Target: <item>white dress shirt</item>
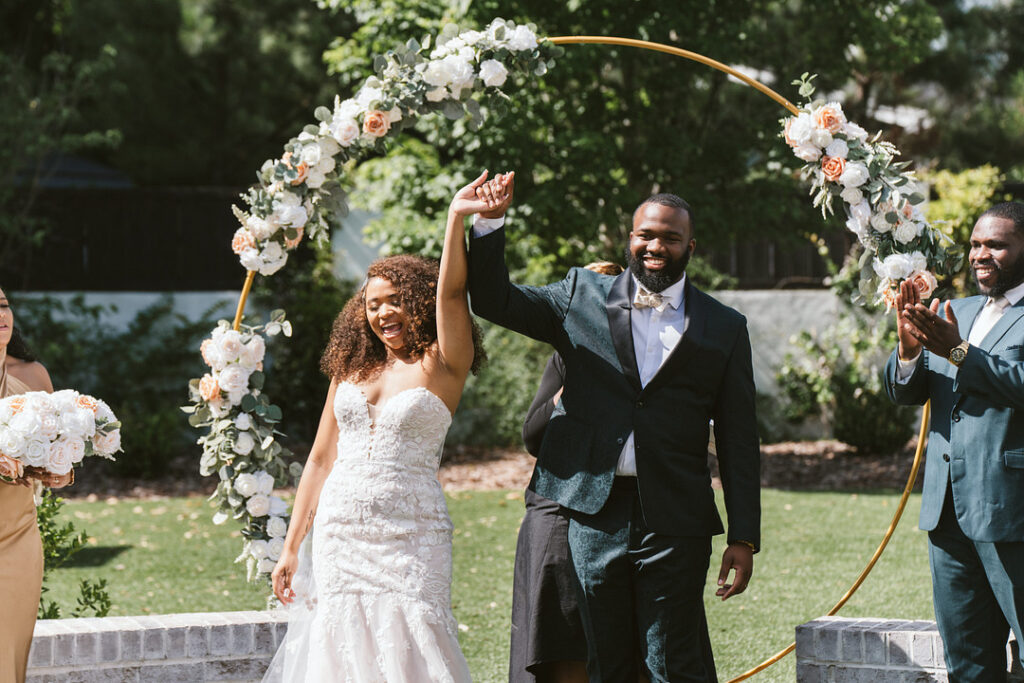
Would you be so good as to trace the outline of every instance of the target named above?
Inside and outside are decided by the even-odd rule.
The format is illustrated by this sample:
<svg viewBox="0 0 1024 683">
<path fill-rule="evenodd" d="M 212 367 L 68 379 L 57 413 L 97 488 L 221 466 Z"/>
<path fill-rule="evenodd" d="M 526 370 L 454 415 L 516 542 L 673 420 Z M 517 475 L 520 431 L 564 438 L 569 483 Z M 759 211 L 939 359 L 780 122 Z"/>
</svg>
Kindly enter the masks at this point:
<svg viewBox="0 0 1024 683">
<path fill-rule="evenodd" d="M 996 324 L 1008 308 L 1014 305 L 1024 297 L 1024 282 L 1002 294 L 1006 301 L 1001 307 L 990 297 L 981 311 L 973 322 L 967 340 L 972 346 L 978 346 L 987 334 Z M 920 352 L 913 359 L 905 360 L 898 358 L 897 374 L 896 381 L 901 384 L 906 384 L 909 380 L 920 356 Z"/>
<path fill-rule="evenodd" d="M 655 375 L 682 337 L 685 324 L 685 303 L 683 294 L 686 279 L 685 274 L 681 279 L 660 293 L 664 299 L 664 305 L 658 308 L 633 308 L 630 315 L 634 350 L 642 386 L 646 386 Z M 636 476 L 634 435 L 631 431 L 620 454 L 616 469 L 616 476 Z M 476 215 L 472 229 L 474 236 L 482 237 L 503 226 L 504 218 L 487 219 Z M 642 287 L 634 276 L 634 292 Z"/>
</svg>

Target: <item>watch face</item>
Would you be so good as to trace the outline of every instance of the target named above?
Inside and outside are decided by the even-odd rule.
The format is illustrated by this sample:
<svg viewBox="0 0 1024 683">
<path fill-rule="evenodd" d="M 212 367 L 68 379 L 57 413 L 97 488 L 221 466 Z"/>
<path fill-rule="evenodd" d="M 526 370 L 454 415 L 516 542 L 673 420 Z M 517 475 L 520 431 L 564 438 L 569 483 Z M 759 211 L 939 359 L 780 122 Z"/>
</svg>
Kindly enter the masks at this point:
<svg viewBox="0 0 1024 683">
<path fill-rule="evenodd" d="M 952 349 L 950 353 L 950 359 L 954 364 L 958 365 L 963 362 L 966 356 L 966 352 L 962 347 L 957 347 Z"/>
</svg>

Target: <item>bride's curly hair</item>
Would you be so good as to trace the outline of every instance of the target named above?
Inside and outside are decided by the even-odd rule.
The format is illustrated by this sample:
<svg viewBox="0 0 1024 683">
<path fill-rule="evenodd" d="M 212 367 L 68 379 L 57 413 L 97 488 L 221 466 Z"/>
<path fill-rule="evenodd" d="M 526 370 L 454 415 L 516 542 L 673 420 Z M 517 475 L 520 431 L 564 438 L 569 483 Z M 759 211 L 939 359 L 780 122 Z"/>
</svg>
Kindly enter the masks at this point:
<svg viewBox="0 0 1024 683">
<path fill-rule="evenodd" d="M 321 370 L 331 379 L 361 382 L 369 380 L 383 369 L 387 359 L 387 348 L 372 330 L 366 318 L 365 307 L 366 282 L 375 277 L 390 282 L 399 292 L 403 311 L 410 323 L 405 337 L 406 347 L 413 357 L 422 357 L 437 338 L 436 315 L 436 303 L 439 262 L 412 255 L 396 255 L 377 260 L 369 266 L 365 282 L 359 290 L 346 304 L 334 322 L 329 341 L 321 359 Z M 471 322 L 474 354 L 471 372 L 476 374 L 486 359 L 480 331 L 476 323 Z"/>
</svg>

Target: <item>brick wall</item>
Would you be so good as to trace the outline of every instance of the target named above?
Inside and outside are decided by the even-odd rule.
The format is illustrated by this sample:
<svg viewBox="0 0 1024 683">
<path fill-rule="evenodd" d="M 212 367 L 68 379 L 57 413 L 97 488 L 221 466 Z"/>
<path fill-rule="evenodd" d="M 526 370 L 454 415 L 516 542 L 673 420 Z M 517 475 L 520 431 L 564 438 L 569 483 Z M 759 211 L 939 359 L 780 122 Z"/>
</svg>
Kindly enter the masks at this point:
<svg viewBox="0 0 1024 683">
<path fill-rule="evenodd" d="M 165 682 L 169 683 L 210 681 L 237 682 L 260 681 L 287 628 L 287 619 L 283 612 L 246 611 L 155 616 L 94 618 L 37 621 L 35 629 L 27 679 L 27 683 Z"/>
<path fill-rule="evenodd" d="M 824 617 L 796 627 L 797 682 L 804 683 L 902 683 L 947 682 L 943 644 L 933 621 L 888 620 Z M 1011 641 L 1008 647 L 1008 681 L 1024 681 L 1016 653 L 1016 642 Z"/>
</svg>

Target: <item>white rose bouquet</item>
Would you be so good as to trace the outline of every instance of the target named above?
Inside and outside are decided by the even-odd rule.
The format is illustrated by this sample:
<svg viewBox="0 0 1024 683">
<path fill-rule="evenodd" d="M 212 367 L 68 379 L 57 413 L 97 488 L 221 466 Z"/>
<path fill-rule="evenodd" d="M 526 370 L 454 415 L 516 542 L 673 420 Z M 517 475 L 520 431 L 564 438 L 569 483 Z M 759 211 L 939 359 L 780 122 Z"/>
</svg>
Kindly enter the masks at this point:
<svg viewBox="0 0 1024 683">
<path fill-rule="evenodd" d="M 276 440 L 276 427 L 282 416 L 281 408 L 271 404 L 263 391 L 263 364 L 266 352 L 266 337 L 291 336 L 291 324 L 286 320 L 284 311 L 274 311 L 265 325 L 242 325 L 235 331 L 227 321 L 221 321 L 199 348 L 209 372 L 190 382 L 191 405 L 183 407 L 192 426 L 209 429 L 197 442 L 204 448 L 199 471 L 204 476 L 217 475 L 221 481 L 209 499 L 217 509 L 212 520 L 219 525 L 232 518 L 242 523 L 245 546 L 237 561 L 246 561 L 249 581 L 270 576 L 288 526 L 287 504 L 273 493 L 275 485 L 287 485 L 299 477 L 302 468 L 297 463 L 289 466 L 285 459 L 291 453 Z"/>
<path fill-rule="evenodd" d="M 798 114 L 783 120 L 783 137 L 796 156 L 804 162 L 802 176 L 810 182 L 815 207 L 820 207 L 824 218 L 833 211 L 833 201 L 837 197 L 843 201 L 847 218 L 846 227 L 853 232 L 864 249 L 860 262 L 859 300 L 893 306 L 900 281 L 910 279 L 924 298 L 929 297 L 937 286 L 937 275 L 950 275 L 959 265 L 961 257 L 957 248 L 946 235 L 930 226 L 919 208 L 925 198 L 917 189 L 913 172 L 906 170 L 910 163 L 896 161 L 899 153 L 895 146 L 880 139 L 880 132 L 870 139 L 865 129 L 847 119 L 839 103 L 811 99 L 815 89 L 811 82 L 815 76 L 804 75 L 795 83 L 807 101 Z"/>
<path fill-rule="evenodd" d="M 87 456 L 98 456 L 113 460 L 117 452 L 121 450 L 120 423 L 108 405 L 99 399 L 70 390 L 63 390 L 52 393 L 34 392 L 10 396 L 0 401 L 0 479 L 10 482 L 23 476 L 26 468 L 37 468 L 59 476 L 66 475 Z"/>
</svg>

